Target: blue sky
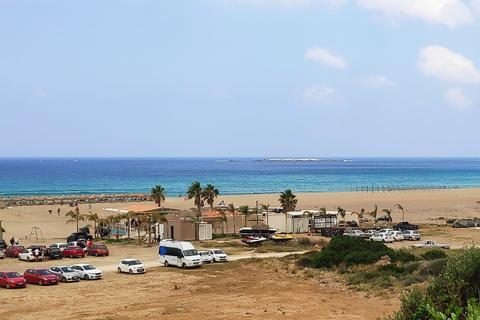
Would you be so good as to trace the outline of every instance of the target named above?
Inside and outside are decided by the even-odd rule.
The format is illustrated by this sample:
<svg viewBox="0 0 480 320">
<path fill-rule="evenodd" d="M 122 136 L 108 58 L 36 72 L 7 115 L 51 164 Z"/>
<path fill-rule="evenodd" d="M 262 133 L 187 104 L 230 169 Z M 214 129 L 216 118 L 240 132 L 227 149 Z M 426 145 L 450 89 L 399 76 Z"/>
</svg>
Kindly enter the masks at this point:
<svg viewBox="0 0 480 320">
<path fill-rule="evenodd" d="M 112 157 L 131 156 L 154 157 L 402 157 L 478 157 L 480 136 L 480 0 L 276 0 L 50 1 L 0 0 L 0 82 L 1 140 L 0 157 Z"/>
</svg>

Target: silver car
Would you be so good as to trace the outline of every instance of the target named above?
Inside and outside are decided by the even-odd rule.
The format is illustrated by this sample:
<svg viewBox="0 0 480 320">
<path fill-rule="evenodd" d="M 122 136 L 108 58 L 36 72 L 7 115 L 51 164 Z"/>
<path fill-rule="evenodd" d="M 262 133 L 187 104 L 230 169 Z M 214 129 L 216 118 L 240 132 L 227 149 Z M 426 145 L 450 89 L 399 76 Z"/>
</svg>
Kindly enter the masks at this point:
<svg viewBox="0 0 480 320">
<path fill-rule="evenodd" d="M 402 233 L 404 240 L 408 240 L 412 241 L 415 240 L 419 240 L 421 239 L 421 235 L 418 231 L 414 230 L 403 230 Z"/>
<path fill-rule="evenodd" d="M 69 282 L 75 282 L 80 280 L 80 276 L 79 273 L 68 266 L 52 266 L 48 269 L 54 274 L 58 276 L 57 277 L 64 283 Z"/>
</svg>

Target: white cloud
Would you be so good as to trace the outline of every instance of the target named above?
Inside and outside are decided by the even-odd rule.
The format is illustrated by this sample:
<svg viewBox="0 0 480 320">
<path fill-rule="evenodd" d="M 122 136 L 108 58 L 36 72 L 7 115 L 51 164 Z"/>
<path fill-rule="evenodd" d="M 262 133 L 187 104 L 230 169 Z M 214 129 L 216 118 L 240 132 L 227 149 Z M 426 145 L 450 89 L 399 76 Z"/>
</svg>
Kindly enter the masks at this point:
<svg viewBox="0 0 480 320">
<path fill-rule="evenodd" d="M 321 85 L 313 85 L 313 86 L 306 88 L 302 94 L 301 98 L 304 103 L 315 104 L 334 104 L 343 102 L 343 99 L 340 94 L 333 89 L 333 88 Z"/>
<path fill-rule="evenodd" d="M 344 69 L 348 68 L 347 67 L 346 61 L 341 57 L 333 55 L 326 50 L 321 48 L 315 47 L 314 48 L 308 49 L 306 55 L 304 56 L 308 59 L 312 60 L 317 61 L 325 65 L 339 68 Z"/>
<path fill-rule="evenodd" d="M 365 9 L 382 13 L 386 16 L 399 18 L 406 17 L 421 19 L 425 20 L 430 23 L 440 23 L 452 28 L 465 24 L 473 24 L 474 22 L 472 11 L 465 3 L 460 0 L 358 0 L 356 4 Z"/>
<path fill-rule="evenodd" d="M 35 89 L 34 92 L 35 95 L 41 97 L 49 97 L 51 96 L 49 92 L 43 90 L 38 88 L 39 89 Z"/>
<path fill-rule="evenodd" d="M 480 0 L 472 0 L 470 4 L 473 10 L 474 14 L 478 17 L 480 17 Z"/>
<path fill-rule="evenodd" d="M 441 79 L 466 83 L 476 83 L 480 82 L 480 71 L 476 69 L 474 63 L 461 55 L 446 48 L 439 46 L 430 46 L 421 50 L 419 54 L 418 67 L 419 65 L 420 70 L 426 74 L 434 76 Z"/>
<path fill-rule="evenodd" d="M 364 86 L 372 88 L 392 87 L 396 86 L 395 82 L 394 82 L 390 80 L 385 76 L 377 75 L 372 75 L 368 77 L 360 77 L 357 82 Z"/>
<path fill-rule="evenodd" d="M 473 105 L 472 101 L 465 97 L 461 88 L 450 88 L 445 94 L 445 99 L 453 106 L 459 108 L 471 108 Z"/>
</svg>

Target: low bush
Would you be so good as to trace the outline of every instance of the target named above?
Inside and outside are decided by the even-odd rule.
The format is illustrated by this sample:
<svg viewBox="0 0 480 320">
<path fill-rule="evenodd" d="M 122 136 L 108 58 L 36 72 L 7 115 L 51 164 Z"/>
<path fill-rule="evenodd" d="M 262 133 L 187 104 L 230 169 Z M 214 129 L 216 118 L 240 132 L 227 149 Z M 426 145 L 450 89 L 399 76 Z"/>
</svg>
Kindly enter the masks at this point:
<svg viewBox="0 0 480 320">
<path fill-rule="evenodd" d="M 445 266 L 447 263 L 447 259 L 445 258 L 443 259 L 439 259 L 431 261 L 428 261 L 421 264 L 418 269 L 418 274 L 424 276 L 435 276 L 441 274 L 444 270 Z"/>
<path fill-rule="evenodd" d="M 406 287 L 411 286 L 411 285 L 420 283 L 425 282 L 427 278 L 419 275 L 414 275 L 410 274 L 400 279 L 401 284 Z"/>
<path fill-rule="evenodd" d="M 418 269 L 421 264 L 421 262 L 419 261 L 414 261 L 416 262 L 412 262 L 405 264 L 405 270 L 409 273 L 413 273 L 413 272 L 418 270 Z"/>
<path fill-rule="evenodd" d="M 432 260 L 445 258 L 447 257 L 446 253 L 442 250 L 438 249 L 432 249 L 420 255 L 426 260 Z"/>
</svg>

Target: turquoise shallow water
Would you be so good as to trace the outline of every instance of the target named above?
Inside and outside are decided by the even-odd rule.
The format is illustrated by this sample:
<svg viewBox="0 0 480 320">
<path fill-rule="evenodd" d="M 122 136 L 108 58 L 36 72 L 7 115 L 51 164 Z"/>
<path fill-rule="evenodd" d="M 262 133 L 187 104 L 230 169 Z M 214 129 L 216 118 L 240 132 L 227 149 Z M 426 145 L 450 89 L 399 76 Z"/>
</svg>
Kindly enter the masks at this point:
<svg viewBox="0 0 480 320">
<path fill-rule="evenodd" d="M 237 158 L 231 159 L 209 158 L 60 158 L 0 158 L 0 196 L 31 196 L 84 194 L 149 193 L 152 186 L 160 184 L 167 192 L 167 196 L 176 196 L 180 193 L 184 194 L 193 181 L 198 181 L 203 185 L 209 183 L 214 184 L 221 194 L 245 194 L 278 193 L 288 188 L 295 192 L 327 192 L 350 191 L 360 187 L 389 188 L 452 188 L 457 186 L 461 188 L 480 187 L 480 158 L 366 158 L 332 159 L 328 161 L 263 161 L 259 158 Z"/>
</svg>

